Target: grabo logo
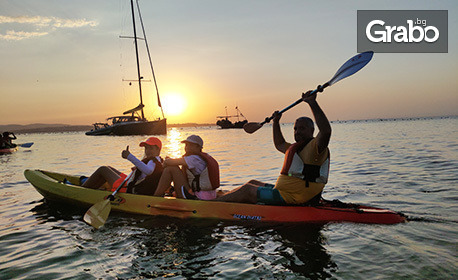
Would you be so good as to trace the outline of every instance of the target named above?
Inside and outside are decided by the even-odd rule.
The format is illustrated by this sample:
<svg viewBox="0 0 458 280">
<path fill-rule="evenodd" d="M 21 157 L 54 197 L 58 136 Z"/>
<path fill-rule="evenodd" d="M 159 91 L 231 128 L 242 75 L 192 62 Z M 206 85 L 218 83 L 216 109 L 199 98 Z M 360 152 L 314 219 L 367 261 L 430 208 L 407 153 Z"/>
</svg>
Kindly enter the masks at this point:
<svg viewBox="0 0 458 280">
<path fill-rule="evenodd" d="M 419 53 L 423 52 L 428 53 L 434 52 L 443 53 L 448 52 L 448 11 L 438 10 L 433 11 L 429 10 L 376 11 L 358 10 L 357 40 L 358 52 L 363 52 L 369 50 L 376 52 L 395 52 L 404 53 L 408 52 Z"/>
<path fill-rule="evenodd" d="M 393 36 L 393 40 L 397 42 L 403 42 L 416 43 L 420 42 L 424 40 L 430 43 L 437 41 L 439 37 L 439 31 L 436 27 L 432 26 L 426 26 L 426 20 L 421 20 L 417 19 L 415 24 L 423 24 L 423 27 L 419 26 L 414 26 L 414 22 L 411 20 L 407 20 L 408 27 L 402 26 L 392 26 L 386 25 L 385 27 L 385 22 L 381 20 L 374 20 L 369 23 L 366 28 L 366 35 L 369 40 L 373 42 L 392 42 L 392 34 Z M 383 31 L 372 31 L 372 28 L 377 25 L 384 26 L 385 30 Z M 428 31 L 432 31 L 434 35 L 432 37 L 428 37 Z M 417 31 L 417 36 L 413 33 Z"/>
</svg>

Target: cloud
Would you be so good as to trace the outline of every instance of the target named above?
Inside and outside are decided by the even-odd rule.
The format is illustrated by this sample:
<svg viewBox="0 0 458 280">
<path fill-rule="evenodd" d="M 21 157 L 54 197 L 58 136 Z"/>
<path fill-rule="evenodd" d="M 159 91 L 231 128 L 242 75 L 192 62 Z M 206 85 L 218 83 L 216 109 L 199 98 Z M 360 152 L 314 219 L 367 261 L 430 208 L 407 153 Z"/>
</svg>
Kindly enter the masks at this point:
<svg viewBox="0 0 458 280">
<path fill-rule="evenodd" d="M 0 16 L 0 24 L 14 24 L 14 28 L 17 29 L 21 28 L 25 30 L 24 25 L 28 25 L 35 28 L 36 30 L 32 32 L 21 30 L 22 31 L 10 30 L 6 31 L 6 34 L 0 34 L 0 40 L 20 40 L 47 35 L 49 32 L 54 31 L 60 28 L 79 28 L 88 26 L 93 28 L 99 24 L 95 21 L 91 21 L 84 19 L 65 19 L 54 17 L 30 16 L 19 16 L 15 17 L 7 16 Z"/>
<path fill-rule="evenodd" d="M 0 34 L 0 40 L 15 40 L 15 41 L 36 37 L 44 36 L 48 34 L 47 32 L 32 32 L 18 31 L 14 31 L 10 30 L 5 33 L 7 34 Z"/>
</svg>

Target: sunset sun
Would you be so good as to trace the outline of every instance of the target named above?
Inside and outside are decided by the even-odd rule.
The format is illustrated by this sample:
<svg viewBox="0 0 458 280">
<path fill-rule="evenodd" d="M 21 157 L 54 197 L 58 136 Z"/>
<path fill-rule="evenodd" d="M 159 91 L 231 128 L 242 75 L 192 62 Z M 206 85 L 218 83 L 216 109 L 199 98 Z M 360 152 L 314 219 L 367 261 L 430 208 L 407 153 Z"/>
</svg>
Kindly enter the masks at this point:
<svg viewBox="0 0 458 280">
<path fill-rule="evenodd" d="M 171 93 L 169 94 L 165 94 L 161 101 L 163 108 L 166 114 L 170 116 L 175 116 L 179 115 L 184 112 L 184 111 L 186 107 L 186 100 L 181 94 L 175 93 Z"/>
</svg>

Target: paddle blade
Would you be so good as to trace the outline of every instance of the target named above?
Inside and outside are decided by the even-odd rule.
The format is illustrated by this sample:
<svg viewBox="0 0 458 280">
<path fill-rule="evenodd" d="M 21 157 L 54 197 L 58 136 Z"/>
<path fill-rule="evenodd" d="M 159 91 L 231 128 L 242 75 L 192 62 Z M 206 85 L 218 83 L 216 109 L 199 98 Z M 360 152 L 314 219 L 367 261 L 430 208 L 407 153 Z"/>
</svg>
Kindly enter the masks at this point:
<svg viewBox="0 0 458 280">
<path fill-rule="evenodd" d="M 253 122 L 249 122 L 251 123 L 246 123 L 243 127 L 244 131 L 250 134 L 254 133 L 255 132 L 263 126 L 259 123 Z"/>
<path fill-rule="evenodd" d="M 329 82 L 329 86 L 345 78 L 354 74 L 364 67 L 366 65 L 369 63 L 373 56 L 373 51 L 367 51 L 354 56 L 341 66 L 333 77 Z"/>
<path fill-rule="evenodd" d="M 27 143 L 19 144 L 18 146 L 25 148 L 30 148 L 34 143 L 35 142 L 31 142 Z"/>
<path fill-rule="evenodd" d="M 84 216 L 83 220 L 90 225 L 96 228 L 97 229 L 104 225 L 108 217 L 111 210 L 111 204 L 109 199 L 106 199 L 95 204 L 88 210 Z"/>
</svg>

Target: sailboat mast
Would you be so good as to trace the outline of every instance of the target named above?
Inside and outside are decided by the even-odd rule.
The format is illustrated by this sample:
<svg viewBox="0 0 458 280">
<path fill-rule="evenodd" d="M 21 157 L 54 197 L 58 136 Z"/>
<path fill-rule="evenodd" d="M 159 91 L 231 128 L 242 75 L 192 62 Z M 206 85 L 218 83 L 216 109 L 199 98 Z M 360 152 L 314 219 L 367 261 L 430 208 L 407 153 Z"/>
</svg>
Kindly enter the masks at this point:
<svg viewBox="0 0 458 280">
<path fill-rule="evenodd" d="M 137 40 L 136 27 L 135 20 L 134 7 L 133 0 L 131 0 L 131 4 L 132 16 L 133 24 L 134 38 L 136 54 L 137 67 L 138 81 L 139 87 L 140 101 L 140 105 L 143 105 L 142 96 L 141 77 L 139 59 L 138 47 Z M 143 108 L 141 110 L 141 115 L 143 120 L 145 120 L 145 118 Z"/>
<path fill-rule="evenodd" d="M 165 120 L 165 117 L 161 102 L 157 83 L 153 66 L 152 59 L 150 53 L 148 42 L 146 37 L 146 33 L 145 31 L 141 13 L 139 5 L 138 0 L 137 0 L 136 5 L 137 3 L 137 9 L 139 16 L 140 21 L 142 28 L 143 33 L 143 37 L 145 41 L 146 48 L 149 60 L 153 78 L 156 90 L 157 96 L 157 101 L 158 105 L 161 109 L 162 115 Z"/>
</svg>

